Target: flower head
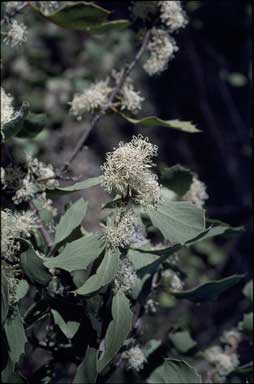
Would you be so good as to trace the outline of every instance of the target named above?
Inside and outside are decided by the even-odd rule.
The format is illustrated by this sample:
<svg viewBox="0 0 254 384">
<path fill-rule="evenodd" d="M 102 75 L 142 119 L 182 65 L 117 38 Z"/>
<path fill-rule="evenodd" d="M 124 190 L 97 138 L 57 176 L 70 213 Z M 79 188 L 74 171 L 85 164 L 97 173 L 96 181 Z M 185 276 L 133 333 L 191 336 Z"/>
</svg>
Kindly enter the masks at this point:
<svg viewBox="0 0 254 384">
<path fill-rule="evenodd" d="M 121 263 L 120 268 L 115 278 L 114 283 L 114 288 L 116 292 L 120 290 L 121 291 L 125 293 L 129 292 L 133 287 L 137 281 L 137 277 L 133 264 L 126 258 L 122 260 L 121 259 Z"/>
<path fill-rule="evenodd" d="M 128 369 L 133 369 L 137 371 L 143 369 L 144 365 L 146 362 L 147 361 L 145 356 L 140 347 L 139 346 L 135 346 L 124 352 L 123 352 L 122 356 L 123 358 L 128 360 L 128 366 L 127 364 Z"/>
<path fill-rule="evenodd" d="M 132 210 L 124 211 L 123 209 L 119 209 L 118 211 L 108 218 L 106 227 L 103 224 L 104 233 L 104 237 L 109 244 L 113 247 L 125 247 L 130 244 L 133 233 L 134 232 L 135 218 L 134 214 Z"/>
<path fill-rule="evenodd" d="M 169 287 L 173 290 L 174 290 L 178 291 L 183 289 L 183 283 L 179 277 L 175 272 L 170 269 L 167 269 L 162 272 L 162 276 L 163 284 Z"/>
<path fill-rule="evenodd" d="M 207 200 L 209 196 L 206 192 L 206 187 L 204 183 L 200 181 L 197 177 L 193 177 L 193 180 L 189 191 L 183 196 L 183 200 L 188 201 L 189 201 L 196 206 L 196 207 L 201 208 L 205 205 L 205 200 Z"/>
<path fill-rule="evenodd" d="M 5 125 L 15 119 L 16 115 L 13 105 L 13 100 L 12 96 L 8 95 L 2 87 L 1 88 L 1 133 L 4 126 Z"/>
<path fill-rule="evenodd" d="M 147 46 L 150 56 L 146 61 L 143 66 L 146 72 L 151 76 L 155 74 L 159 73 L 163 71 L 167 68 L 168 61 L 174 57 L 175 52 L 177 52 L 178 48 L 174 39 L 170 36 L 169 36 L 167 32 L 162 29 L 152 28 L 152 34 L 151 39 Z"/>
<path fill-rule="evenodd" d="M 9 28 L 4 37 L 3 41 L 7 44 L 11 46 L 12 48 L 22 44 L 27 40 L 27 35 L 28 33 L 27 28 L 23 23 L 19 23 L 15 20 L 14 20 L 10 22 Z"/>
<path fill-rule="evenodd" d="M 174 0 L 167 1 L 163 0 L 165 1 L 159 1 L 160 12 L 160 17 L 162 22 L 169 28 L 170 32 L 173 32 L 181 28 L 185 27 L 187 23 L 187 19 L 185 13 L 182 8 L 181 3 L 180 1 L 172 1 Z"/>
</svg>

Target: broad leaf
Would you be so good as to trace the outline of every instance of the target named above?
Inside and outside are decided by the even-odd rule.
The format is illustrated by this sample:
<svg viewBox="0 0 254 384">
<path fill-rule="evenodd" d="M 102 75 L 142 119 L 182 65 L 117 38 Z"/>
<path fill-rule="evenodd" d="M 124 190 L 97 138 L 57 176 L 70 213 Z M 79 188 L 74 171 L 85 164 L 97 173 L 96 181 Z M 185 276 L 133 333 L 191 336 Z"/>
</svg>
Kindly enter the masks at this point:
<svg viewBox="0 0 254 384">
<path fill-rule="evenodd" d="M 15 384 L 22 384 L 26 383 L 25 379 L 22 377 L 16 372 L 15 371 L 15 363 L 14 365 L 10 358 L 9 357 L 7 364 L 7 365 L 3 371 L 2 369 L 1 375 L 1 379 L 2 383 Z"/>
<path fill-rule="evenodd" d="M 148 127 L 165 127 L 174 129 L 186 132 L 193 133 L 200 132 L 200 130 L 196 128 L 196 126 L 192 123 L 188 121 L 172 120 L 164 120 L 154 116 L 145 117 L 141 119 L 135 119 L 130 117 L 123 113 L 119 112 L 120 115 L 126 120 L 132 124 L 139 126 Z"/>
<path fill-rule="evenodd" d="M 107 330 L 104 341 L 104 350 L 102 355 L 97 362 L 97 371 L 101 372 L 105 367 L 113 358 L 122 346 L 128 335 L 131 329 L 132 325 L 132 319 L 133 315 L 130 309 L 128 300 L 123 293 L 119 292 L 113 297 L 112 306 L 112 319 Z"/>
<path fill-rule="evenodd" d="M 174 359 L 165 359 L 163 364 L 159 367 L 154 370 L 147 380 L 147 383 L 152 384 L 196 384 L 201 383 L 201 377 L 193 367 L 189 366 L 186 362 Z"/>
<path fill-rule="evenodd" d="M 169 201 L 165 195 L 164 195 L 161 202 L 156 209 L 152 208 L 148 209 L 148 214 L 154 226 L 160 230 L 164 237 L 166 239 L 173 243 L 178 244 L 183 244 L 197 236 L 205 230 L 205 223 L 204 210 L 197 208 L 193 205 L 188 202 L 177 202 Z"/>
<path fill-rule="evenodd" d="M 15 307 L 14 311 L 11 317 L 7 319 L 6 323 L 5 324 L 5 331 L 10 351 L 9 353 L 12 361 L 15 365 L 19 360 L 20 356 L 25 352 L 25 345 L 27 341 L 27 340 L 22 319 L 20 315 L 17 307 Z"/>
<path fill-rule="evenodd" d="M 174 165 L 176 166 L 162 168 L 160 172 L 160 180 L 161 184 L 173 191 L 180 197 L 187 193 L 191 186 L 193 178 L 193 173 L 189 170 L 185 168 L 180 165 Z"/>
<path fill-rule="evenodd" d="M 97 350 L 88 347 L 86 354 L 84 359 L 79 366 L 78 365 L 77 371 L 72 383 L 75 384 L 91 384 L 96 383 L 97 374 L 96 367 L 97 354 Z"/>
<path fill-rule="evenodd" d="M 29 285 L 26 280 L 22 279 L 23 280 L 20 280 L 16 289 L 15 296 L 17 301 L 21 300 L 27 293 L 29 289 Z"/>
<path fill-rule="evenodd" d="M 215 300 L 225 291 L 239 283 L 243 279 L 244 275 L 233 275 L 223 279 L 215 281 L 210 281 L 202 284 L 190 290 L 175 292 L 177 291 L 171 291 L 172 295 L 179 299 L 187 299 L 196 302 Z"/>
<path fill-rule="evenodd" d="M 68 339 L 70 339 L 74 337 L 74 336 L 77 332 L 80 325 L 80 323 L 71 321 L 66 322 L 60 314 L 60 313 L 53 309 L 51 309 L 51 312 L 53 316 L 55 324 L 58 325 L 61 330 Z"/>
<path fill-rule="evenodd" d="M 24 138 L 33 138 L 39 134 L 46 126 L 48 123 L 48 119 L 46 114 L 40 113 L 37 114 L 30 112 L 27 115 L 24 120 L 23 126 L 19 132 L 18 131 L 17 137 Z"/>
<path fill-rule="evenodd" d="M 248 299 L 249 299 L 252 304 L 253 300 L 253 281 L 251 280 L 245 284 L 243 291 L 244 296 Z"/>
<path fill-rule="evenodd" d="M 55 237 L 54 242 L 55 245 L 59 243 L 68 237 L 81 223 L 86 213 L 88 203 L 81 198 L 72 205 L 64 214 L 61 218 L 60 221 L 56 227 Z"/>
<path fill-rule="evenodd" d="M 128 20 L 122 19 L 118 20 L 114 20 L 105 22 L 103 22 L 94 26 L 89 27 L 89 31 L 96 33 L 105 33 L 110 32 L 115 30 L 118 31 L 128 28 L 129 24 L 130 24 Z"/>
<path fill-rule="evenodd" d="M 44 286 L 46 286 L 49 282 L 51 280 L 51 276 L 43 264 L 43 261 L 36 253 L 32 248 L 28 248 L 26 251 L 21 254 L 20 258 L 21 262 L 21 266 L 24 272 L 31 282 L 37 284 Z"/>
<path fill-rule="evenodd" d="M 69 272 L 86 269 L 103 251 L 105 247 L 105 244 L 99 236 L 95 234 L 87 234 L 79 239 L 72 242 L 68 243 L 60 254 L 56 257 L 51 257 L 44 261 L 44 265 L 48 268 L 57 268 L 65 270 Z"/>
<path fill-rule="evenodd" d="M 251 311 L 250 313 L 244 314 L 243 319 L 239 324 L 240 329 L 247 332 L 252 332 L 253 328 L 253 314 Z"/>
<path fill-rule="evenodd" d="M 149 265 L 158 260 L 159 256 L 156 255 L 151 253 L 144 253 L 137 251 L 139 250 L 130 249 L 128 253 L 128 258 L 133 264 L 136 271 L 137 271 Z"/>
<path fill-rule="evenodd" d="M 90 188 L 95 186 L 100 185 L 103 179 L 102 176 L 97 177 L 89 178 L 83 181 L 79 182 L 76 183 L 70 186 L 64 187 L 58 187 L 53 190 L 48 191 L 53 194 L 61 195 L 83 190 L 84 189 Z"/>
<path fill-rule="evenodd" d="M 111 283 L 118 270 L 119 266 L 119 260 L 120 252 L 117 250 L 107 250 L 102 261 L 95 274 L 90 277 L 84 284 L 75 291 L 77 294 L 84 295 L 88 295 L 97 291 L 103 287 Z"/>
<path fill-rule="evenodd" d="M 177 350 L 182 353 L 186 353 L 195 347 L 197 343 L 193 340 L 189 332 L 187 331 L 179 331 L 169 335 L 169 337 L 171 341 L 174 345 Z"/>
<path fill-rule="evenodd" d="M 1 323 L 3 324 L 5 321 L 6 320 L 9 308 L 9 298 L 8 285 L 8 281 L 3 271 L 2 270 L 1 281 Z"/>
</svg>

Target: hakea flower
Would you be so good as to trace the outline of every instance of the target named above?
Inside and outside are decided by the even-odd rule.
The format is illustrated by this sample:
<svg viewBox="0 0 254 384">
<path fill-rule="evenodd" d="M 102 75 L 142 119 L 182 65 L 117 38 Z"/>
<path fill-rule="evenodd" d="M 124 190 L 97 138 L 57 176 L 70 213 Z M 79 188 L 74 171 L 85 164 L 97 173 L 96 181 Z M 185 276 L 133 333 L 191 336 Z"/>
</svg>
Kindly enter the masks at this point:
<svg viewBox="0 0 254 384">
<path fill-rule="evenodd" d="M 173 32 L 181 28 L 184 28 L 187 24 L 187 19 L 184 10 L 183 10 L 181 5 L 181 1 L 175 1 L 172 0 L 168 1 L 159 1 L 160 12 L 160 16 L 162 23 L 163 23 L 169 28 L 170 32 Z"/>
<path fill-rule="evenodd" d="M 165 30 L 161 29 L 153 28 L 151 34 L 151 39 L 147 46 L 150 56 L 146 61 L 143 66 L 146 72 L 151 76 L 159 73 L 165 70 L 170 59 L 174 59 L 174 54 L 179 50 L 174 39 L 170 36 L 168 34 Z"/>
<path fill-rule="evenodd" d="M 221 342 L 226 344 L 225 350 L 232 351 L 236 351 L 240 342 L 241 342 L 242 338 L 242 334 L 236 329 L 232 329 L 228 331 L 225 331 L 220 339 Z"/>
<path fill-rule="evenodd" d="M 147 360 L 143 352 L 139 346 L 138 345 L 134 347 L 133 347 L 126 351 L 122 353 L 122 358 L 127 360 L 127 368 L 129 369 L 133 369 L 137 371 L 142 370 Z"/>
<path fill-rule="evenodd" d="M 47 16 L 56 11 L 60 6 L 68 2 L 60 1 L 35 1 L 31 3 L 34 3 L 35 5 L 35 6 L 39 7 L 39 8 L 42 12 L 43 13 Z"/>
<path fill-rule="evenodd" d="M 19 45 L 22 45 L 27 39 L 28 32 L 27 28 L 24 23 L 19 23 L 15 20 L 14 20 L 10 23 L 8 31 L 4 33 L 4 37 L 3 40 L 5 43 L 13 48 Z"/>
<path fill-rule="evenodd" d="M 177 274 L 173 271 L 169 269 L 167 269 L 163 271 L 161 275 L 163 283 L 166 286 L 173 290 L 178 291 L 182 290 L 183 288 L 183 283 Z"/>
<path fill-rule="evenodd" d="M 131 210 L 126 211 L 120 208 L 113 216 L 109 217 L 107 221 L 107 226 L 103 225 L 104 233 L 103 235 L 105 239 L 113 248 L 118 247 L 125 247 L 129 245 L 131 241 L 132 236 L 135 229 L 134 224 L 135 226 L 135 217 L 133 211 Z"/>
<path fill-rule="evenodd" d="M 188 192 L 183 196 L 183 200 L 185 201 L 189 201 L 196 206 L 196 207 L 201 208 L 204 206 L 205 202 L 209 197 L 207 193 L 206 192 L 206 187 L 204 183 L 202 182 L 195 176 L 193 179 L 191 186 Z"/>
<path fill-rule="evenodd" d="M 4 126 L 9 123 L 14 119 L 16 118 L 16 114 L 13 105 L 13 97 L 7 94 L 3 88 L 1 86 L 1 133 Z"/>
<path fill-rule="evenodd" d="M 109 192 L 114 192 L 125 198 L 128 197 L 132 198 L 135 202 L 145 205 L 155 205 L 158 203 L 160 196 L 160 189 L 155 175 L 149 170 L 153 166 L 152 157 L 157 156 L 157 146 L 150 143 L 148 138 L 144 138 L 140 134 L 137 138 L 135 135 L 129 143 L 120 142 L 118 147 L 112 153 L 108 153 L 106 161 L 102 167 L 104 180 L 103 183 L 105 189 Z"/>
<path fill-rule="evenodd" d="M 133 264 L 126 258 L 122 260 L 121 259 L 121 263 L 120 268 L 116 275 L 114 282 L 114 289 L 116 292 L 120 291 L 126 293 L 130 291 L 134 286 L 137 281 L 137 277 Z"/>
<path fill-rule="evenodd" d="M 107 105 L 108 101 L 109 94 L 113 91 L 109 83 L 109 77 L 104 81 L 100 81 L 93 84 L 81 94 L 75 95 L 71 103 L 71 113 L 79 119 L 81 119 L 82 115 L 87 112 L 93 112 L 97 109 L 103 108 Z"/>
</svg>

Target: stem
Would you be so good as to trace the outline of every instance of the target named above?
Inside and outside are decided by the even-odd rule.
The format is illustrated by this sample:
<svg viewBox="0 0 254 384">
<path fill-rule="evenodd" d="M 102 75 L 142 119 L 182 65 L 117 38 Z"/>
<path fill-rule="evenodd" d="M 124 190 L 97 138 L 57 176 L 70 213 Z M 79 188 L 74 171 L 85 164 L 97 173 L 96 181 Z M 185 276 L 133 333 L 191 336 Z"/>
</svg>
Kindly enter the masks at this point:
<svg viewBox="0 0 254 384">
<path fill-rule="evenodd" d="M 45 241 L 48 247 L 50 248 L 53 246 L 53 242 L 49 233 L 46 227 L 42 221 L 39 217 L 39 213 L 38 210 L 32 201 L 29 201 L 29 206 L 33 213 L 37 216 L 37 220 L 39 225 L 39 228 L 38 229 L 40 233 Z"/>
<path fill-rule="evenodd" d="M 71 163 L 76 157 L 79 152 L 82 148 L 87 138 L 92 130 L 96 125 L 104 114 L 108 109 L 112 108 L 112 104 L 119 92 L 122 88 L 127 78 L 130 74 L 141 57 L 146 49 L 151 34 L 151 30 L 147 30 L 144 36 L 142 44 L 139 50 L 135 56 L 132 62 L 129 63 L 122 72 L 118 82 L 109 97 L 108 102 L 101 110 L 99 113 L 94 116 L 88 129 L 84 132 L 69 158 L 65 163 L 60 172 L 65 172 L 69 167 Z"/>
</svg>

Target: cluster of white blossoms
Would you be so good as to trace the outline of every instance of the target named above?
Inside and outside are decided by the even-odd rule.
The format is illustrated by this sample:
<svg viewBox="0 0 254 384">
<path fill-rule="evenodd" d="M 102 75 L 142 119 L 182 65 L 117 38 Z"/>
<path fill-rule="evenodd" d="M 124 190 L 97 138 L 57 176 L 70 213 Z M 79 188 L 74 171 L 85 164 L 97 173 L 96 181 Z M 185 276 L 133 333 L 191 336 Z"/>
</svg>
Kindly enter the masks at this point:
<svg viewBox="0 0 254 384">
<path fill-rule="evenodd" d="M 226 379 L 227 375 L 228 375 L 236 369 L 239 364 L 239 360 L 237 354 L 233 352 L 234 353 L 229 353 L 219 346 L 214 346 L 204 351 L 204 355 L 206 359 L 211 365 L 213 368 L 210 373 L 213 379 L 213 382 L 220 383 L 224 383 Z"/>
<path fill-rule="evenodd" d="M 143 66 L 146 72 L 151 76 L 155 74 L 159 73 L 165 70 L 170 59 L 174 59 L 174 53 L 178 51 L 178 48 L 174 39 L 163 29 L 153 28 L 152 30 L 150 43 L 149 41 L 147 49 L 148 48 L 150 55 L 146 61 Z"/>
<path fill-rule="evenodd" d="M 98 110 L 103 110 L 109 107 L 109 97 L 112 92 L 114 88 L 118 83 L 120 79 L 121 73 L 114 70 L 113 69 L 112 74 L 113 83 L 109 77 L 105 80 L 99 81 L 93 84 L 87 89 L 83 93 L 74 95 L 73 100 L 69 103 L 71 106 L 70 112 L 79 120 L 82 118 L 82 115 L 88 112 L 94 112 Z M 135 114 L 141 109 L 141 105 L 144 99 L 140 94 L 140 92 L 136 91 L 134 87 L 133 81 L 129 76 L 119 91 L 117 95 L 117 103 L 112 105 L 118 107 L 119 104 L 121 110 L 127 110 Z"/>
<path fill-rule="evenodd" d="M 127 368 L 129 369 L 133 369 L 137 371 L 143 369 L 144 365 L 145 364 L 147 360 L 143 352 L 139 346 L 135 346 L 124 352 L 123 351 L 122 358 L 127 360 Z"/>
<path fill-rule="evenodd" d="M 12 96 L 7 94 L 3 88 L 1 86 L 1 132 L 2 136 L 3 134 L 2 130 L 5 125 L 9 123 L 14 119 L 16 118 L 16 114 L 13 105 L 13 98 Z"/>
<path fill-rule="evenodd" d="M 191 186 L 188 192 L 183 196 L 183 200 L 185 201 L 189 201 L 196 206 L 196 207 L 201 208 L 204 206 L 205 202 L 209 197 L 206 191 L 206 187 L 204 183 L 202 182 L 195 176 L 193 179 Z"/>
<path fill-rule="evenodd" d="M 114 215 L 109 217 L 107 221 L 107 225 L 103 225 L 104 233 L 103 235 L 105 239 L 113 248 L 120 247 L 125 247 L 129 245 L 135 229 L 135 216 L 132 210 L 125 211 L 124 209 L 119 209 Z"/>
<path fill-rule="evenodd" d="M 181 3 L 180 1 L 159 1 L 160 12 L 160 16 L 162 23 L 164 23 L 169 29 L 172 32 L 185 27 L 187 23 L 187 21 L 185 13 L 182 8 Z"/>
<path fill-rule="evenodd" d="M 131 198 L 134 202 L 145 206 L 149 205 L 156 206 L 160 198 L 160 187 L 158 183 L 156 175 L 151 172 L 150 169 L 153 165 L 151 158 L 157 155 L 157 146 L 150 143 L 148 138 L 144 138 L 141 134 L 137 138 L 135 135 L 129 143 L 120 142 L 118 147 L 112 152 L 107 154 L 106 161 L 102 167 L 103 173 L 103 185 L 106 191 L 110 193 L 113 192 L 124 198 Z"/>
<path fill-rule="evenodd" d="M 137 280 L 137 276 L 133 265 L 128 259 L 129 258 L 124 258 L 126 259 L 121 260 L 121 263 L 119 271 L 118 271 L 114 281 L 114 288 L 115 292 L 122 291 L 120 292 L 128 293 L 134 286 Z"/>
<path fill-rule="evenodd" d="M 183 289 L 183 283 L 179 277 L 175 272 L 170 269 L 167 269 L 163 271 L 161 275 L 163 284 L 164 285 L 169 288 L 176 291 L 179 291 Z"/>
<path fill-rule="evenodd" d="M 225 350 L 229 352 L 233 352 L 237 350 L 238 346 L 242 339 L 242 334 L 236 329 L 232 329 L 228 331 L 225 331 L 220 339 L 221 342 L 225 344 Z"/>
<path fill-rule="evenodd" d="M 64 1 L 33 1 L 35 2 L 31 2 L 36 6 L 46 15 L 50 15 L 50 14 L 55 12 L 58 8 L 68 2 Z"/>
<path fill-rule="evenodd" d="M 11 260 L 13 256 L 14 258 L 16 253 L 20 248 L 20 244 L 16 239 L 22 236 L 26 237 L 30 237 L 31 233 L 37 228 L 36 220 L 32 212 L 28 211 L 20 213 L 14 213 L 8 209 L 3 209 L 5 210 L 1 210 L 1 236 L 2 234 L 1 243 L 1 251 L 4 257 Z"/>
<path fill-rule="evenodd" d="M 18 20 L 12 20 L 8 25 L 8 30 L 5 32 L 3 32 L 4 36 L 3 41 L 8 45 L 13 48 L 19 45 L 21 45 L 27 40 L 28 32 L 27 28 L 24 23 L 18 22 L 16 21 Z"/>
</svg>

